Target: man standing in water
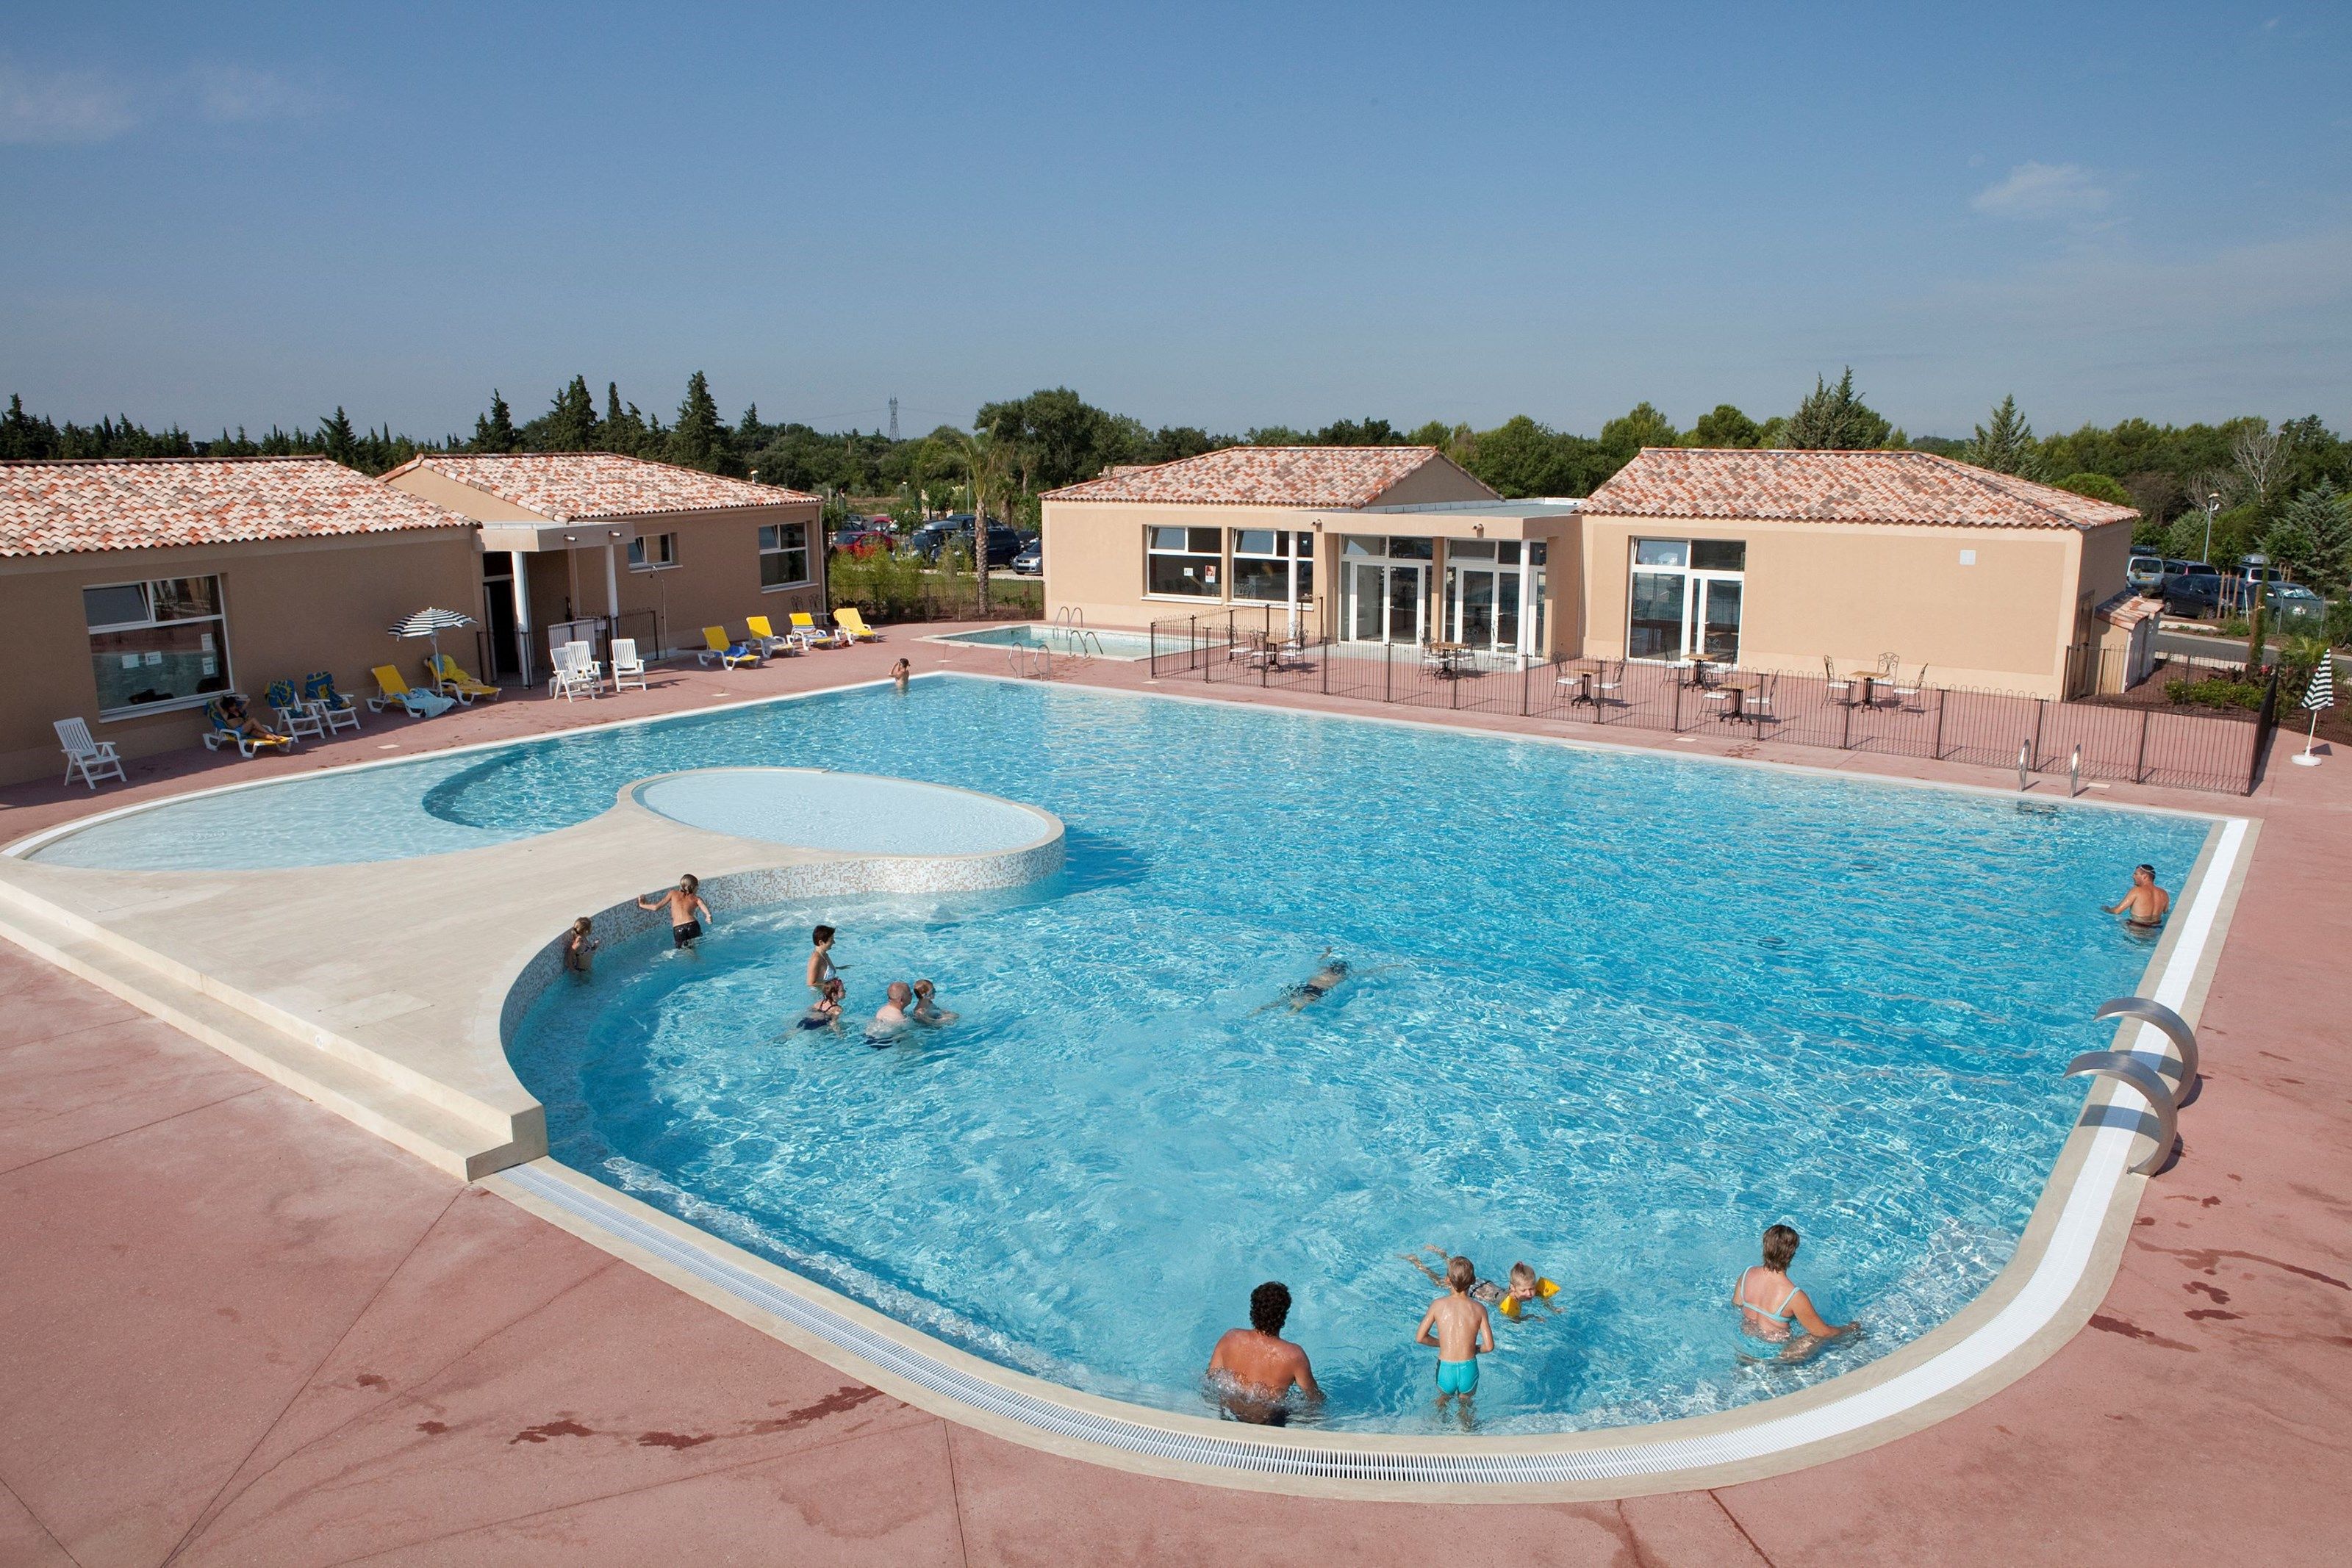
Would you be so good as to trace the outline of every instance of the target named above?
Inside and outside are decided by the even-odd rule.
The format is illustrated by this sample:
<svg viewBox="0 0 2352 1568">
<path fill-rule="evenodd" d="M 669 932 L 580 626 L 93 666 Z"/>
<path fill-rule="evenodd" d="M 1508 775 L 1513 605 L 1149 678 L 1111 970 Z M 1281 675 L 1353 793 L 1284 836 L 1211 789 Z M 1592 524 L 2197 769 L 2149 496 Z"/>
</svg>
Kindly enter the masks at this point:
<svg viewBox="0 0 2352 1568">
<path fill-rule="evenodd" d="M 2161 925 L 2169 908 L 2169 894 L 2157 884 L 2153 866 L 2143 862 L 2135 868 L 2131 888 L 2118 904 L 2107 908 L 2109 914 L 2125 913 L 2129 925 L 2150 930 Z"/>
<path fill-rule="evenodd" d="M 1291 1293 L 1285 1284 L 1270 1281 L 1256 1287 L 1250 1298 L 1251 1328 L 1230 1330 L 1220 1338 L 1209 1364 L 1208 1375 L 1224 1409 L 1237 1420 L 1262 1425 L 1286 1426 L 1291 1412 L 1285 1401 L 1295 1385 L 1308 1400 L 1319 1400 L 1322 1396 L 1303 1347 L 1279 1337 L 1291 1304 Z"/>
</svg>

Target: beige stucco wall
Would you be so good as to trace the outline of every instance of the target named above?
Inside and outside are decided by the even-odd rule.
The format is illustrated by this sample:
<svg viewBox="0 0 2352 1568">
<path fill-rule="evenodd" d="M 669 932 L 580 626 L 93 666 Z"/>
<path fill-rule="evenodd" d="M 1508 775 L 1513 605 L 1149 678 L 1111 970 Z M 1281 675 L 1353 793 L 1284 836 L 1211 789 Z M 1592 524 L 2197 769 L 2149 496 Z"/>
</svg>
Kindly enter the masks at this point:
<svg viewBox="0 0 2352 1568">
<path fill-rule="evenodd" d="M 1237 530 L 1276 529 L 1317 534 L 1313 631 L 1339 635 L 1340 540 L 1348 534 L 1420 536 L 1439 539 L 1427 578 L 1428 623 L 1434 634 L 1444 581 L 1444 538 L 1546 539 L 1554 562 L 1572 557 L 1573 525 L 1567 515 L 1532 518 L 1465 510 L 1428 513 L 1289 507 L 1046 501 L 1043 517 L 1045 607 L 1048 619 L 1066 608 L 1079 612 L 1089 626 L 1143 629 L 1153 622 L 1262 607 L 1254 601 L 1238 604 L 1230 598 L 1232 536 Z M 1220 530 L 1220 591 L 1215 597 L 1147 595 L 1146 528 L 1169 525 Z M 1557 635 L 1559 599 L 1555 577 L 1549 623 Z"/>
<path fill-rule="evenodd" d="M 431 605 L 473 612 L 478 602 L 478 556 L 470 528 L 381 535 L 0 560 L 0 619 L 12 632 L 12 676 L 0 690 L 0 781 L 14 782 L 63 772 L 52 721 L 78 715 L 89 721 L 95 737 L 114 742 L 126 758 L 194 745 L 203 728 L 200 709 L 188 709 L 100 721 L 81 596 L 84 586 L 175 577 L 217 575 L 222 579 L 230 677 L 257 707 L 270 681 L 327 668 L 354 698 L 373 689 L 367 672 L 376 664 L 395 663 L 410 680 L 422 678 L 418 643 L 396 643 L 384 630 L 397 619 Z M 463 632 L 446 650 L 473 660 L 471 636 Z"/>
<path fill-rule="evenodd" d="M 1924 663 L 1933 683 L 2056 696 L 2063 682 L 2065 651 L 2076 634 L 2084 538 L 2078 530 L 1591 517 L 1582 518 L 1583 655 L 1612 659 L 1624 653 L 1633 541 L 1637 538 L 1738 539 L 1747 543 L 1740 661 L 1746 667 L 1817 673 L 1824 654 L 1845 665 L 1895 653 L 1907 674 Z M 2110 551 L 2102 538 L 2099 572 L 2112 552 L 2114 582 L 2121 586 L 2124 551 Z M 2113 530 L 2128 545 L 2127 525 Z"/>
<path fill-rule="evenodd" d="M 1066 608 L 1080 612 L 1087 625 L 1142 630 L 1155 621 L 1213 612 L 1221 614 L 1230 604 L 1221 591 L 1230 585 L 1230 529 L 1311 529 L 1311 517 L 1299 508 L 1155 504 L 1058 502 L 1046 500 L 1041 513 L 1045 612 L 1049 620 Z M 1218 597 L 1148 596 L 1144 529 L 1163 525 L 1220 529 L 1223 561 Z M 1318 540 L 1315 589 L 1318 602 L 1323 599 L 1329 542 Z"/>
<path fill-rule="evenodd" d="M 701 627 L 719 623 L 740 638 L 750 615 L 767 615 L 781 632 L 791 612 L 824 609 L 824 549 L 818 503 L 812 501 L 713 512 L 650 516 L 571 525 L 578 545 L 524 555 L 530 580 L 534 667 L 546 668 L 546 626 L 560 620 L 605 614 L 608 603 L 604 543 L 611 531 L 624 535 L 613 543 L 620 607 L 624 616 L 652 611 L 662 630 L 663 651 L 702 647 Z M 760 586 L 759 529 L 772 523 L 804 523 L 810 538 L 810 582 L 765 590 Z M 632 571 L 626 564 L 626 538 L 677 533 L 676 566 Z M 641 622 L 625 631 L 636 635 Z"/>
<path fill-rule="evenodd" d="M 483 523 L 536 523 L 540 549 L 523 555 L 530 598 L 533 668 L 547 667 L 546 627 L 556 622 L 606 613 L 609 605 L 604 546 L 614 550 L 619 605 L 624 617 L 650 611 L 658 627 L 659 652 L 701 648 L 703 626 L 719 623 L 740 637 L 751 615 L 767 615 L 781 632 L 791 612 L 824 611 L 825 551 L 819 501 L 812 500 L 695 512 L 662 513 L 555 523 L 505 499 L 422 467 L 398 476 L 390 483 Z M 763 590 L 760 584 L 759 528 L 782 522 L 805 524 L 811 548 L 808 582 Z M 676 566 L 631 570 L 625 562 L 628 539 L 677 533 Z M 625 630 L 637 635 L 642 620 Z"/>
</svg>

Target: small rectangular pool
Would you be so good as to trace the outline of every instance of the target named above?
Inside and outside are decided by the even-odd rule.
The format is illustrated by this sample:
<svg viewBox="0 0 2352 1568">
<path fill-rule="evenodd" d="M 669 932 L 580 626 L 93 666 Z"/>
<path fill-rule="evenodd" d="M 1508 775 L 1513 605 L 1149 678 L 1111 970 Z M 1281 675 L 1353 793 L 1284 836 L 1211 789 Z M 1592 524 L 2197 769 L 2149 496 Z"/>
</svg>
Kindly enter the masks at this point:
<svg viewBox="0 0 2352 1568">
<path fill-rule="evenodd" d="M 1096 657 L 1117 662 L 1139 662 L 1151 656 L 1151 641 L 1149 633 L 1030 622 L 929 636 L 922 640 L 935 643 L 1003 648 L 1043 648 L 1057 654 Z"/>
</svg>

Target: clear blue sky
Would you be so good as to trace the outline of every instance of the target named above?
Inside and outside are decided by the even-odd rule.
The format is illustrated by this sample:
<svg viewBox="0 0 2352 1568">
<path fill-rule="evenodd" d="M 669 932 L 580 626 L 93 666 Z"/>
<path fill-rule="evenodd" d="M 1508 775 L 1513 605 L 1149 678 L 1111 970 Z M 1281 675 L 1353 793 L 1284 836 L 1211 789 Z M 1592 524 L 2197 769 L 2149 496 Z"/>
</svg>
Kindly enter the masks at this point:
<svg viewBox="0 0 2352 1568">
<path fill-rule="evenodd" d="M 422 434 L 467 428 L 495 383 L 527 418 L 574 371 L 668 414 L 690 370 L 707 370 L 724 411 L 873 429 L 894 393 L 909 429 L 969 419 L 979 401 L 1058 383 L 1143 420 L 1230 429 L 1368 415 L 1491 423 L 1517 412 L 1584 432 L 1643 398 L 1684 424 L 1721 400 L 1764 417 L 1850 361 L 1866 397 L 1912 433 L 1960 434 L 2008 391 L 2042 430 L 2135 414 L 2176 421 L 2253 412 L 2352 423 L 2352 15 L 2342 4 L 1969 6 L 939 6 L 457 5 L 15 6 L 0 47 L 0 388 L 59 416 L 263 426 L 331 410 Z"/>
</svg>

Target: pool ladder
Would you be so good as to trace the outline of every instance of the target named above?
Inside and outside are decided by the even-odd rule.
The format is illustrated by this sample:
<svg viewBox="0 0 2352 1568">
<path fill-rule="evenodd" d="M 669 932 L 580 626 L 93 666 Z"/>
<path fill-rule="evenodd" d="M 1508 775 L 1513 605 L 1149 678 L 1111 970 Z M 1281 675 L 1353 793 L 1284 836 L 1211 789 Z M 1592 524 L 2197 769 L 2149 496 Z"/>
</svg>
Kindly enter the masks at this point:
<svg viewBox="0 0 2352 1568">
<path fill-rule="evenodd" d="M 1007 649 L 1008 665 L 1014 678 L 1031 678 L 1048 681 L 1052 678 L 1053 654 L 1050 648 L 1043 646 L 1026 646 L 1015 644 Z"/>
<path fill-rule="evenodd" d="M 2193 1029 L 2172 1009 L 2147 998 L 2129 997 L 2109 999 L 2095 1013 L 2095 1021 L 2121 1017 L 2155 1029 L 2169 1040 L 2179 1055 L 2155 1055 L 2134 1050 L 2114 1050 L 2084 1053 L 2074 1059 L 2064 1075 L 2109 1077 L 2129 1087 L 2147 1102 L 2157 1122 L 2152 1150 L 2131 1171 L 2147 1176 L 2161 1169 L 2172 1155 L 2178 1138 L 2178 1112 L 2197 1081 L 2200 1059 Z M 2166 1073 L 2173 1073 L 2178 1082 L 2168 1082 Z"/>
</svg>

